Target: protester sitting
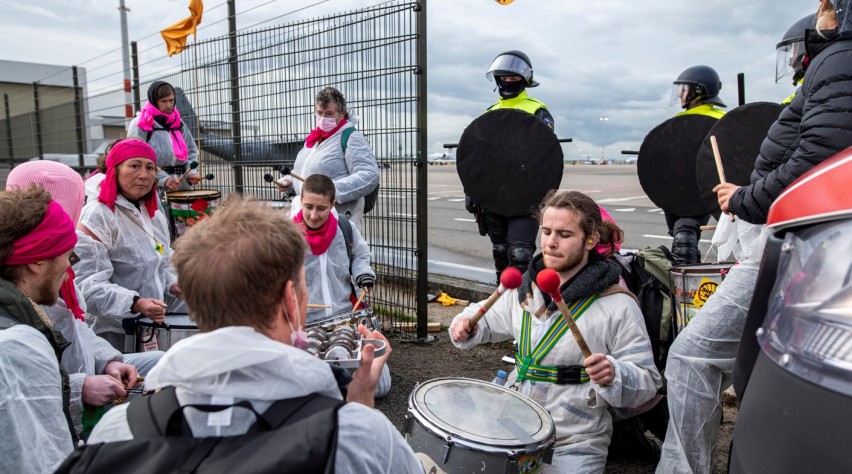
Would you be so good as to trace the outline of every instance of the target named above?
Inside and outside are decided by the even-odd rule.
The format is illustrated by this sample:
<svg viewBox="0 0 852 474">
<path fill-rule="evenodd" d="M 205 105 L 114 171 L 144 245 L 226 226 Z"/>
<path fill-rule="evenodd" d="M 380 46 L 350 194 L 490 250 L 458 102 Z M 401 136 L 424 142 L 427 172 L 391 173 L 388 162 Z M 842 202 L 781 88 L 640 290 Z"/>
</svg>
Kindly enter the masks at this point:
<svg viewBox="0 0 852 474">
<path fill-rule="evenodd" d="M 112 403 L 115 399 L 126 396 L 125 386 L 131 387 L 136 385 L 137 369 L 132 363 L 140 363 L 143 375 L 159 360 L 160 352 L 126 356 L 130 364 L 125 363 L 125 357 L 105 340 L 95 335 L 85 321 L 86 304 L 75 285 L 73 267 L 66 269 L 68 276 L 60 289 L 60 299 L 53 305 L 41 305 L 42 309 L 52 324 L 70 344 L 62 353 L 61 363 L 69 375 L 70 391 L 70 413 L 77 435 L 83 435 L 84 418 L 92 426 L 104 409 L 90 409 Z M 6 190 L 25 189 L 34 184 L 41 186 L 65 210 L 75 225 L 79 219 L 84 197 L 84 184 L 79 174 L 66 165 L 56 162 L 44 160 L 23 163 L 15 167 L 7 177 Z M 90 408 L 87 412 L 90 416 L 84 416 L 84 404 Z M 78 239 L 91 239 L 86 235 L 78 235 Z"/>
<path fill-rule="evenodd" d="M 602 220 L 598 205 L 590 197 L 578 192 L 551 193 L 545 198 L 540 216 L 542 253 L 534 257 L 519 289 L 506 291 L 474 327 L 470 326 L 471 317 L 478 311 L 482 303 L 469 306 L 453 320 L 449 332 L 453 345 L 465 350 L 481 343 L 518 339 L 520 350 L 515 356 L 517 369 L 508 377 L 507 386 L 515 388 L 548 410 L 555 423 L 556 443 L 553 461 L 543 472 L 597 473 L 604 471 L 612 429 L 612 419 L 607 407 L 631 407 L 640 405 L 652 399 L 661 385 L 661 377 L 654 364 L 650 342 L 641 312 L 633 296 L 617 285 L 621 273 L 620 264 L 595 251 L 600 243 L 611 250 L 622 232 L 613 224 Z M 543 335 L 565 323 L 562 316 L 550 298 L 532 285 L 539 273 L 546 268 L 558 272 L 562 297 L 568 306 L 583 301 L 578 308 L 587 308 L 572 315 L 593 353 L 586 359 L 572 337 L 557 337 L 550 350 L 537 359 L 531 359 L 541 341 L 553 341 Z M 556 382 L 564 377 L 574 379 L 564 384 Z M 556 375 L 543 377 L 551 368 Z"/>
<path fill-rule="evenodd" d="M 184 308 L 176 276 L 170 263 L 171 249 L 167 221 L 162 212 L 158 212 L 158 201 L 155 184 L 156 157 L 152 148 L 141 140 L 127 139 L 116 143 L 107 155 L 107 174 L 101 185 L 98 201 L 87 203 L 83 208 L 78 230 L 92 239 L 81 239 L 75 250 L 82 260 L 78 265 L 76 280 L 92 315 L 96 316 L 92 329 L 120 350 L 124 344 L 123 320 L 139 314 L 156 322 L 163 322 L 167 306 L 171 312 L 181 312 Z"/>
<path fill-rule="evenodd" d="M 365 199 L 379 184 L 379 171 L 373 151 L 362 133 L 353 129 L 359 122 L 359 117 L 346 107 L 346 100 L 342 93 L 334 87 L 327 87 L 320 90 L 315 97 L 316 127 L 306 138 L 305 146 L 298 154 L 294 164 L 294 172 L 301 177 L 306 178 L 314 174 L 326 175 L 333 180 L 337 197 L 335 207 L 340 215 L 349 219 L 359 230 L 363 231 L 362 221 Z M 301 183 L 286 176 L 280 181 L 282 190 L 288 191 L 292 189 L 296 195 L 301 195 Z M 294 209 L 298 208 L 298 200 L 294 200 Z"/>
<path fill-rule="evenodd" d="M 255 411 L 262 414 L 274 401 L 304 396 L 314 393 L 340 399 L 340 391 L 328 364 L 301 349 L 308 342 L 304 330 L 309 290 L 306 285 L 304 266 L 305 244 L 303 235 L 294 223 L 283 221 L 273 209 L 233 197 L 202 223 L 191 228 L 176 244 L 174 262 L 184 289 L 191 316 L 202 333 L 180 341 L 171 348 L 146 379 L 146 388 L 176 387 L 177 400 L 181 405 L 249 402 Z M 383 415 L 373 409 L 373 391 L 390 350 L 380 357 L 375 357 L 374 348 L 368 345 L 362 352 L 362 361 L 349 386 L 346 404 L 337 411 L 337 434 L 333 473 L 393 473 L 422 472 L 421 466 L 399 432 Z M 194 437 L 234 436 L 246 433 L 255 421 L 252 411 L 234 407 L 228 423 L 208 423 L 208 413 L 186 408 L 182 411 Z M 135 438 L 127 419 L 127 408 L 123 405 L 108 412 L 92 434 L 90 443 L 120 441 Z M 358 328 L 363 336 L 387 341 L 379 332 L 371 332 L 362 326 Z M 313 449 L 305 433 L 293 432 L 294 443 L 303 442 Z M 280 450 L 292 449 L 287 442 Z"/>
<path fill-rule="evenodd" d="M 197 169 L 190 171 L 188 167 L 198 159 L 198 150 L 190 130 L 182 120 L 179 112 L 175 105 L 175 91 L 172 85 L 162 81 L 155 81 L 149 87 L 147 94 L 148 101 L 139 113 L 128 125 L 127 137 L 141 140 L 149 144 L 155 151 L 160 169 L 157 174 L 159 188 L 169 191 L 190 189 L 190 185 L 196 185 L 202 178 Z M 185 180 L 178 182 L 179 176 L 188 171 Z"/>
<path fill-rule="evenodd" d="M 331 179 L 323 175 L 310 175 L 302 186 L 301 208 L 293 219 L 303 230 L 308 243 L 305 256 L 305 268 L 310 301 L 326 308 L 308 308 L 307 321 L 312 322 L 327 316 L 351 311 L 358 298 L 355 294 L 354 284 L 367 294 L 374 287 L 376 273 L 370 268 L 371 255 L 368 245 L 356 228 L 345 221 L 338 221 L 346 218 L 335 215 L 335 185 Z M 376 393 L 376 398 L 383 397 L 391 388 L 390 370 L 385 366 Z M 342 226 L 347 226 L 352 241 L 348 243 Z"/>
<path fill-rule="evenodd" d="M 0 472 L 36 474 L 51 472 L 73 449 L 72 427 L 68 403 L 68 374 L 59 365 L 59 358 L 67 342 L 44 313 L 39 305 L 53 305 L 56 301 L 70 263 L 70 257 L 77 239 L 71 219 L 58 203 L 51 201 L 49 194 L 36 186 L 27 189 L 0 192 Z"/>
</svg>

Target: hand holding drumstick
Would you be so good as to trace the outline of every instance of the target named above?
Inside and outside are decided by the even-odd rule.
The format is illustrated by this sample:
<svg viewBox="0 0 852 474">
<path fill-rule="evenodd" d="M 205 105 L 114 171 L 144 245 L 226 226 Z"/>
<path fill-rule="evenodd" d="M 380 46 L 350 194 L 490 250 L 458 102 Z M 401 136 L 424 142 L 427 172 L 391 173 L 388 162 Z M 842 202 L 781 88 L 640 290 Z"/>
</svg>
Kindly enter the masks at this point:
<svg viewBox="0 0 852 474">
<path fill-rule="evenodd" d="M 522 274 L 516 267 L 508 267 L 501 273 L 499 286 L 471 318 L 458 318 L 452 325 L 450 329 L 450 334 L 454 341 L 459 342 L 467 341 L 476 331 L 477 323 L 506 290 L 518 288 L 522 282 Z"/>
<path fill-rule="evenodd" d="M 711 136 L 710 140 L 720 180 L 720 184 L 713 188 L 713 192 L 717 192 L 718 202 L 723 213 L 728 213 L 729 209 L 729 203 L 731 196 L 741 187 L 736 185 L 728 183 L 725 178 L 724 170 L 722 165 L 720 152 L 719 151 L 717 141 L 715 136 Z M 735 221 L 735 217 L 731 212 L 730 217 L 731 221 Z"/>
</svg>

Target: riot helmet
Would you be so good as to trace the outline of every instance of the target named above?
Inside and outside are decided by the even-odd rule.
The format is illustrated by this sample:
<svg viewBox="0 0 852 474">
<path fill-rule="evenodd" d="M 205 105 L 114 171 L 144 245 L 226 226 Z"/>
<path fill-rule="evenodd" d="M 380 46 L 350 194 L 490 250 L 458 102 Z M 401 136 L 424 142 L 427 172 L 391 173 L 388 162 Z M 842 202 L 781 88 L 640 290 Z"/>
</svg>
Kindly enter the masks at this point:
<svg viewBox="0 0 852 474">
<path fill-rule="evenodd" d="M 776 83 L 786 77 L 791 76 L 794 86 L 801 80 L 804 75 L 802 64 L 805 54 L 805 46 L 804 42 L 805 38 L 806 30 L 814 28 L 816 14 L 811 14 L 800 19 L 791 26 L 784 35 L 781 41 L 776 45 Z"/>
<path fill-rule="evenodd" d="M 679 104 L 686 109 L 693 101 L 697 100 L 703 103 L 715 104 L 721 107 L 726 107 L 726 104 L 718 97 L 722 84 L 718 74 L 713 68 L 706 66 L 701 65 L 691 67 L 683 71 L 673 83 L 672 93 L 670 105 Z"/>
<path fill-rule="evenodd" d="M 516 96 L 527 87 L 535 87 L 540 84 L 533 79 L 533 70 L 530 59 L 525 53 L 515 50 L 510 50 L 502 53 L 495 58 L 486 75 L 489 81 L 494 81 L 499 89 L 501 96 L 507 98 Z M 519 76 L 524 79 L 517 84 L 513 84 L 500 79 L 505 76 Z"/>
</svg>

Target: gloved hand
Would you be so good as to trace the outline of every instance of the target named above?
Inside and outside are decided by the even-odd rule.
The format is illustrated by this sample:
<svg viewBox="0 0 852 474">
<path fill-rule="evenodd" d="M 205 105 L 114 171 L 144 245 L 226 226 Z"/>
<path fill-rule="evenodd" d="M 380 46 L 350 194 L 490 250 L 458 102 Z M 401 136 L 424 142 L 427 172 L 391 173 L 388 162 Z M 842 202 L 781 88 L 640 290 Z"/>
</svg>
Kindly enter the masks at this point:
<svg viewBox="0 0 852 474">
<path fill-rule="evenodd" d="M 375 284 L 375 277 L 369 274 L 363 274 L 356 277 L 356 283 L 359 288 L 367 288 L 372 289 Z"/>
<path fill-rule="evenodd" d="M 477 215 L 477 214 L 481 214 L 482 210 L 480 206 L 475 202 L 473 200 L 471 196 L 465 193 L 465 208 L 469 213 Z"/>
</svg>

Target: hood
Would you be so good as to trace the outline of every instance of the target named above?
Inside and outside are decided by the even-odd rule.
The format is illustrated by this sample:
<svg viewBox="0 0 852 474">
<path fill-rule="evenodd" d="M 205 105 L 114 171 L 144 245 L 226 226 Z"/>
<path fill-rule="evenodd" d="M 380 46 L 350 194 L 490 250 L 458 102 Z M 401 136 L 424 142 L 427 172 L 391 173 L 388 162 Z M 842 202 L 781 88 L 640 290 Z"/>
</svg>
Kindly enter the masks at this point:
<svg viewBox="0 0 852 474">
<path fill-rule="evenodd" d="M 273 340 L 249 327 L 224 327 L 212 332 L 200 334 L 181 340 L 169 349 L 144 382 L 148 390 L 171 386 L 209 395 L 265 401 L 272 401 L 303 396 L 314 393 L 340 399 L 341 395 L 331 370 L 325 362 L 303 351 Z"/>
<path fill-rule="evenodd" d="M 847 39 L 852 38 L 852 11 L 849 10 L 852 8 L 852 0 L 834 0 L 836 15 L 837 15 L 838 29 L 838 37 L 841 39 Z"/>
</svg>

